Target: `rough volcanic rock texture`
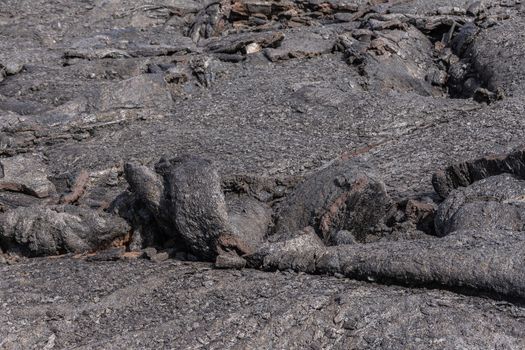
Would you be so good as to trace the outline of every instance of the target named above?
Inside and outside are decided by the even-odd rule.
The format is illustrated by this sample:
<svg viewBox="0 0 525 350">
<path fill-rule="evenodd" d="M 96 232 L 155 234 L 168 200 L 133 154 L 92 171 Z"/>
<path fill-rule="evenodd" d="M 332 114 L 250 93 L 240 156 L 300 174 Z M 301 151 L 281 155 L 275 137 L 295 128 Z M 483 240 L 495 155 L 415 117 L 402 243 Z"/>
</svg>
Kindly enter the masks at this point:
<svg viewBox="0 0 525 350">
<path fill-rule="evenodd" d="M 238 189 L 229 191 L 225 197 L 223 184 L 214 165 L 209 161 L 195 156 L 184 156 L 170 160 L 161 159 L 155 166 L 155 171 L 136 163 L 127 163 L 124 167 L 125 176 L 130 186 L 131 197 L 126 192 L 115 201 L 113 210 L 125 216 L 138 232 L 147 231 L 147 237 L 142 237 L 143 243 L 174 239 L 180 246 L 201 258 L 211 260 L 220 252 L 215 249 L 223 243 L 222 249 L 237 247 L 246 252 L 250 252 L 263 241 L 272 222 L 272 209 L 268 203 Z M 156 227 L 145 227 L 145 217 L 155 223 Z M 242 186 L 237 180 L 234 187 Z M 217 240 L 222 234 L 223 240 Z"/>
<path fill-rule="evenodd" d="M 255 247 L 259 244 L 263 242 L 272 223 L 272 217 L 273 211 L 269 205 L 247 195 L 232 194 L 226 197 L 226 203 L 228 207 L 228 214 L 230 223 L 233 233 Z"/>
<path fill-rule="evenodd" d="M 276 225 L 275 232 L 277 239 L 289 237 L 308 226 L 313 227 L 327 244 L 332 241 L 332 235 L 341 230 L 349 230 L 359 241 L 366 241 L 368 233 L 372 232 L 374 226 L 382 223 L 393 203 L 387 193 L 384 185 L 378 177 L 363 163 L 352 161 L 337 160 L 324 169 L 313 174 L 295 188 L 293 192 L 281 203 Z"/>
<path fill-rule="evenodd" d="M 524 235 L 520 232 L 479 230 L 481 231 L 457 231 L 442 239 L 427 239 L 393 242 L 384 242 L 326 247 L 316 242 L 308 232 L 286 241 L 268 244 L 247 258 L 253 266 L 268 269 L 290 269 L 312 273 L 331 273 L 364 280 L 424 286 L 439 286 L 453 290 L 472 289 L 479 293 L 483 292 L 506 298 L 521 300 L 525 297 L 524 252 Z"/>
<path fill-rule="evenodd" d="M 160 208 L 160 202 L 164 192 L 164 186 L 160 176 L 147 167 L 136 163 L 127 163 L 124 168 L 125 176 L 131 191 L 136 198 L 134 199 L 144 206 L 154 214 L 159 214 Z"/>
<path fill-rule="evenodd" d="M 512 175 L 504 174 L 491 177 L 478 181 L 467 187 L 453 190 L 444 202 L 440 205 L 435 218 L 435 231 L 438 236 L 444 236 L 457 230 L 466 229 L 504 229 L 512 231 L 522 231 L 525 223 L 525 209 L 524 205 L 525 195 L 525 181 L 517 179 Z"/>
<path fill-rule="evenodd" d="M 214 249 L 214 242 L 220 234 L 232 232 L 229 226 L 227 208 L 221 186 L 220 178 L 216 169 L 210 161 L 201 158 L 186 157 L 167 161 L 162 161 L 156 165 L 156 170 L 164 176 L 166 195 L 161 199 L 162 216 L 171 219 L 178 232 L 192 252 L 204 258 L 213 258 L 216 253 Z"/>
<path fill-rule="evenodd" d="M 127 218 L 133 229 L 128 246 L 107 250 L 82 260 L 72 257 L 20 261 L 2 242 L 0 258 L 0 348 L 203 348 L 522 349 L 524 336 L 522 232 L 518 225 L 519 201 L 502 199 L 524 179 L 522 153 L 525 106 L 523 96 L 524 2 L 510 0 L 459 1 L 455 0 L 319 0 L 261 1 L 99 0 L 3 0 L 0 4 L 0 163 L 16 165 L 14 174 L 6 166 L 0 180 L 0 215 L 54 211 L 60 198 L 103 218 L 107 210 Z M 193 248 L 211 260 L 220 251 L 216 266 L 240 268 L 250 262 L 246 252 L 265 253 L 264 239 L 281 239 L 266 258 L 268 269 L 296 269 L 325 275 L 315 276 L 304 273 L 214 270 L 211 265 L 168 259 L 196 260 L 187 250 L 174 218 L 196 220 L 184 226 L 189 237 L 203 239 Z M 183 169 L 179 184 L 150 170 L 160 158 L 171 159 L 190 153 L 214 161 L 218 172 L 206 183 L 202 198 Z M 334 159 L 360 159 L 370 190 L 354 193 L 362 205 L 337 199 L 355 187 L 335 185 L 329 169 Z M 167 199 L 174 182 L 186 189 L 188 216 L 160 203 L 177 203 L 181 198 Z M 150 246 L 147 260 L 127 261 L 123 255 L 138 256 L 141 252 L 123 252 Z M 146 165 L 133 179 L 127 177 L 126 162 Z M 229 220 L 228 235 L 203 229 L 206 219 L 216 229 Z M 201 208 L 217 221 L 199 217 L 196 202 L 208 202 Z M 501 190 L 494 200 L 481 198 L 492 188 Z M 444 209 L 436 231 L 433 221 L 438 206 Z M 224 200 L 210 200 L 210 193 L 224 193 Z M 220 244 L 201 247 L 210 237 Z M 250 246 L 240 237 L 241 233 L 257 244 Z"/>
<path fill-rule="evenodd" d="M 510 303 L 472 296 L 467 296 L 438 289 L 416 289 L 353 281 L 348 279 L 289 272 L 268 273 L 254 270 L 213 270 L 209 264 L 167 261 L 158 264 L 143 260 L 129 262 L 91 263 L 82 260 L 64 259 L 57 260 L 39 259 L 12 266 L 0 266 L 2 290 L 17 290 L 14 294 L 0 293 L 4 312 L 0 313 L 1 345 L 8 348 L 44 348 L 48 343 L 59 349 L 78 348 L 82 349 L 105 348 L 157 349 L 161 347 L 226 349 L 252 348 L 302 349 L 307 348 L 349 349 L 455 349 L 459 346 L 469 349 L 503 348 L 520 349 L 525 346 L 524 308 Z"/>
<path fill-rule="evenodd" d="M 509 154 L 496 155 L 492 155 L 477 159 L 454 164 L 448 167 L 443 171 L 439 171 L 433 175 L 432 182 L 437 193 L 444 198 L 454 189 L 458 187 L 464 187 L 469 185 L 476 181 L 492 176 L 506 173 L 511 174 L 521 179 L 525 179 L 525 153 L 521 146 Z"/>
<path fill-rule="evenodd" d="M 159 225 L 167 236 L 173 238 L 181 238 L 186 247 L 194 254 L 205 259 L 213 259 L 217 253 L 215 249 L 217 239 L 220 235 L 232 232 L 229 222 L 227 207 L 221 185 L 221 181 L 216 169 L 210 161 L 197 157 L 185 156 L 169 160 L 162 159 L 155 167 L 156 172 L 138 164 L 126 164 L 125 173 L 131 189 L 137 200 L 144 204 L 157 221 Z"/>
<path fill-rule="evenodd" d="M 72 252 L 87 252 L 106 247 L 118 238 L 126 236 L 129 232 L 130 228 L 124 220 L 118 217 L 75 206 L 66 205 L 62 206 L 34 207 L 12 209 L 0 215 L 0 244 L 9 250 L 33 256 L 54 255 Z"/>
<path fill-rule="evenodd" d="M 20 155 L 15 157 L 0 159 L 0 190 L 5 191 L 13 191 L 25 193 L 40 198 L 47 197 L 55 194 L 55 187 L 52 182 L 48 180 L 48 171 L 47 167 L 38 156 L 36 157 L 28 155 Z"/>
</svg>

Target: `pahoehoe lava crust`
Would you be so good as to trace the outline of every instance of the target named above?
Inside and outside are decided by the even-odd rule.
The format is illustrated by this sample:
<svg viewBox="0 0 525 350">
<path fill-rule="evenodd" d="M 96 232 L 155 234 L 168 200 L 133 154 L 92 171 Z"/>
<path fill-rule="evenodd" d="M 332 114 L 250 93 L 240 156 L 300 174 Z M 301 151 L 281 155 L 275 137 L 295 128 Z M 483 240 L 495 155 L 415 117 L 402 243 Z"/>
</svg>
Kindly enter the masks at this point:
<svg viewBox="0 0 525 350">
<path fill-rule="evenodd" d="M 5 0 L 0 2 L 0 315 L 0 349 L 406 349 L 525 349 L 525 155 L 523 138 L 525 107 L 525 4 L 511 0 L 215 0 L 111 0 Z"/>
</svg>

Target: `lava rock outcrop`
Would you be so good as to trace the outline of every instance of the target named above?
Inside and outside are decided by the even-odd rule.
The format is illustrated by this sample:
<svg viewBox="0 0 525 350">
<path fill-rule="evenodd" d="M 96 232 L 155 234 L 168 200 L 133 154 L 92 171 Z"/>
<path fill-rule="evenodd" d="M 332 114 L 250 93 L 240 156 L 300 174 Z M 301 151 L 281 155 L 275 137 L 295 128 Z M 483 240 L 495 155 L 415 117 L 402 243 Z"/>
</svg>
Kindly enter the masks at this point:
<svg viewBox="0 0 525 350">
<path fill-rule="evenodd" d="M 56 255 L 68 253 L 85 253 L 110 247 L 112 243 L 119 240 L 124 243 L 131 230 L 125 220 L 117 216 L 80 207 L 69 205 L 60 205 L 58 206 L 34 207 L 12 209 L 0 214 L 0 244 L 9 252 L 30 256 L 41 256 Z"/>
<path fill-rule="evenodd" d="M 365 242 L 373 232 L 374 227 L 383 224 L 389 212 L 393 205 L 393 201 L 386 192 L 386 188 L 377 175 L 363 163 L 352 160 L 336 160 L 335 162 L 313 174 L 295 188 L 293 192 L 280 204 L 274 230 L 274 240 L 293 237 L 294 234 L 309 226 L 313 228 L 322 239 L 328 244 L 334 244 L 334 235 L 343 230 L 349 231 L 358 241 Z"/>
</svg>

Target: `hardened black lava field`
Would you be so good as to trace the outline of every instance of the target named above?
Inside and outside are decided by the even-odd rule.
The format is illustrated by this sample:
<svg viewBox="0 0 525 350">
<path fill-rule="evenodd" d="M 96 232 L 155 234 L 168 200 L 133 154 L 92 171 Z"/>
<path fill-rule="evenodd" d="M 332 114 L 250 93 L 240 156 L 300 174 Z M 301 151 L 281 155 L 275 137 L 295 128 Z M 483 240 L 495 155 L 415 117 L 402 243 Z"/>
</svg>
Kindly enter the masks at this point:
<svg viewBox="0 0 525 350">
<path fill-rule="evenodd" d="M 0 349 L 525 349 L 525 4 L 518 0 L 453 1 L 449 0 L 0 0 Z"/>
</svg>

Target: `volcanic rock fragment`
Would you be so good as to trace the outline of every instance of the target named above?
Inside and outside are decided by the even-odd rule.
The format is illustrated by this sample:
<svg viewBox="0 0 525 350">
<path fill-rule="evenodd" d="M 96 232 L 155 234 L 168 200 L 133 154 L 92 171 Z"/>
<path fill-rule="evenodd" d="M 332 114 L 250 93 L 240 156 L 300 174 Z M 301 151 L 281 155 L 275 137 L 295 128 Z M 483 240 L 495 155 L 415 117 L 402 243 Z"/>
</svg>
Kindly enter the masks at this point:
<svg viewBox="0 0 525 350">
<path fill-rule="evenodd" d="M 190 60 L 190 66 L 192 73 L 196 78 L 201 85 L 206 87 L 210 87 L 213 82 L 215 78 L 215 74 L 213 68 L 213 64 L 212 66 L 213 60 L 209 57 L 198 57 Z"/>
<path fill-rule="evenodd" d="M 24 67 L 25 66 L 21 63 L 16 61 L 9 61 L 5 62 L 0 62 L 0 82 L 7 76 L 14 75 L 20 72 Z"/>
<path fill-rule="evenodd" d="M 37 206 L 42 204 L 42 199 L 37 197 L 19 192 L 5 191 L 0 191 L 0 213 L 10 209 L 14 209 L 20 207 L 26 207 Z"/>
<path fill-rule="evenodd" d="M 304 272 L 312 273 L 316 273 L 316 264 L 317 260 L 326 249 L 323 243 L 312 227 L 305 227 L 304 229 L 295 233 L 294 237 L 280 242 L 272 243 L 268 243 L 262 246 L 254 253 L 247 256 L 250 265 L 265 269 L 273 269 L 284 270 L 291 269 Z"/>
<path fill-rule="evenodd" d="M 371 171 L 365 164 L 352 161 L 337 160 L 336 162 L 314 174 L 298 185 L 294 191 L 281 203 L 277 218 L 275 230 L 275 239 L 288 238 L 310 225 L 326 243 L 331 243 L 333 234 L 341 230 L 347 230 L 353 233 L 358 241 L 365 241 L 375 226 L 382 223 L 393 203 L 386 191 L 384 184 Z"/>
<path fill-rule="evenodd" d="M 53 255 L 71 252 L 87 252 L 109 246 L 114 240 L 127 234 L 130 228 L 124 220 L 113 215 L 84 208 L 68 205 L 20 208 L 10 210 L 0 215 L 0 243 L 10 251 L 18 252 L 24 255 L 35 256 Z"/>
<path fill-rule="evenodd" d="M 215 262 L 215 266 L 216 268 L 227 269 L 243 269 L 246 265 L 246 260 L 236 254 L 222 254 L 218 255 Z"/>
<path fill-rule="evenodd" d="M 116 261 L 124 259 L 126 252 L 126 246 L 121 246 L 119 247 L 113 247 L 106 249 L 100 250 L 90 254 L 86 257 L 86 261 L 92 262 L 95 261 Z"/>
<path fill-rule="evenodd" d="M 509 174 L 503 174 L 478 181 L 468 187 L 455 189 L 439 207 L 435 220 L 435 228 L 437 236 L 444 236 L 457 230 L 468 229 L 496 229 L 516 231 L 522 231 L 525 223 L 525 181 L 517 179 Z"/>
</svg>

